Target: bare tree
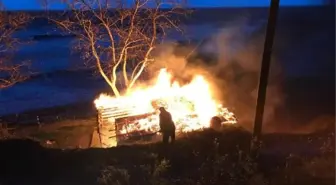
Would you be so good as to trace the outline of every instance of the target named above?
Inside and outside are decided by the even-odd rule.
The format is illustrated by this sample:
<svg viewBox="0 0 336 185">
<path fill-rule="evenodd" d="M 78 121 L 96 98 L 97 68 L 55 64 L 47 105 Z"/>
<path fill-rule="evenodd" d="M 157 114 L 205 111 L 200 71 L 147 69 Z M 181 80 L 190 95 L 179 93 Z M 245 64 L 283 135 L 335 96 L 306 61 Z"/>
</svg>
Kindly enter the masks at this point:
<svg viewBox="0 0 336 185">
<path fill-rule="evenodd" d="M 28 15 L 23 13 L 15 12 L 10 12 L 3 10 L 5 9 L 0 9 L 0 89 L 6 88 L 11 86 L 18 82 L 19 82 L 27 78 L 27 76 L 22 74 L 21 69 L 29 63 L 25 62 L 20 62 L 14 63 L 12 60 L 13 53 L 17 47 L 19 43 L 18 39 L 13 37 L 14 32 L 18 30 L 23 28 L 30 19 Z"/>
<path fill-rule="evenodd" d="M 181 31 L 179 28 L 179 17 L 187 14 L 186 10 L 182 8 L 181 2 L 172 1 L 148 0 L 136 0 L 132 3 L 128 0 L 70 0 L 66 2 L 71 11 L 68 11 L 66 16 L 60 19 L 50 18 L 69 33 L 76 34 L 79 40 L 78 47 L 83 53 L 87 61 L 95 66 L 99 73 L 109 85 L 116 96 L 120 96 L 120 89 L 117 84 L 117 82 L 123 81 L 127 91 L 133 87 L 147 66 L 153 63 L 154 59 L 152 53 L 156 46 L 162 42 L 166 34 L 166 29 L 175 29 Z M 122 77 L 118 78 L 117 71 L 122 71 Z"/>
</svg>

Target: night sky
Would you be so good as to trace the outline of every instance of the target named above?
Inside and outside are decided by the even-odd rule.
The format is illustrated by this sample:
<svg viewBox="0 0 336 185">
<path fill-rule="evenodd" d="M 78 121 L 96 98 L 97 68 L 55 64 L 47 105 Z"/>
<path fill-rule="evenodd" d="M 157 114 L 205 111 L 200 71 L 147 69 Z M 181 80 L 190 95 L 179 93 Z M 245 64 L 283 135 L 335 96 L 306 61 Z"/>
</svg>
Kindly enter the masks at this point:
<svg viewBox="0 0 336 185">
<path fill-rule="evenodd" d="M 190 7 L 264 7 L 269 5 L 269 0 L 188 0 L 188 3 Z M 41 9 L 40 4 L 39 6 L 38 0 L 2 0 L 7 10 L 37 10 Z M 325 4 L 326 0 L 280 0 L 282 6 L 310 6 L 321 5 Z M 63 6 L 60 4 L 53 4 L 51 9 L 63 9 Z"/>
</svg>

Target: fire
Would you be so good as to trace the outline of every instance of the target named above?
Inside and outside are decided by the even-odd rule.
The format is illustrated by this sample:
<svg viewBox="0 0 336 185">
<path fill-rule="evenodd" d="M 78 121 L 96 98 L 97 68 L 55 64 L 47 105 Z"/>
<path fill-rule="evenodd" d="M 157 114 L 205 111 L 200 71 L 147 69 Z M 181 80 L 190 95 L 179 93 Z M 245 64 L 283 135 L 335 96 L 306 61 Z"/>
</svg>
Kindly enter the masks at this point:
<svg viewBox="0 0 336 185">
<path fill-rule="evenodd" d="M 227 108 L 225 108 L 213 98 L 209 84 L 204 77 L 197 74 L 189 84 L 182 86 L 176 81 L 172 82 L 172 75 L 165 69 L 161 69 L 154 85 L 150 87 L 136 89 L 124 96 L 118 98 L 102 94 L 94 102 L 98 110 L 115 107 L 119 109 L 128 109 L 128 116 L 140 115 L 145 114 L 149 114 L 151 115 L 124 126 L 121 130 L 122 133 L 144 130 L 155 132 L 159 130 L 158 109 L 160 106 L 164 106 L 172 115 L 174 121 L 178 132 L 185 132 L 210 127 L 210 119 L 214 116 L 219 116 L 225 119 L 224 123 L 235 124 L 237 121 L 233 113 L 229 112 Z"/>
</svg>

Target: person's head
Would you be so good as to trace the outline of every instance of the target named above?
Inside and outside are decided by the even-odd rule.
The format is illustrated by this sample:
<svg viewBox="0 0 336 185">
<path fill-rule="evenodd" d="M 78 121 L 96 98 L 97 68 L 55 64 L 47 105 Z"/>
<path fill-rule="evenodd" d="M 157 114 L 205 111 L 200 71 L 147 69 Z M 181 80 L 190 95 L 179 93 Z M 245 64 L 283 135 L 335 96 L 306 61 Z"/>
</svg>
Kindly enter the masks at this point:
<svg viewBox="0 0 336 185">
<path fill-rule="evenodd" d="M 161 112 L 165 112 L 167 110 L 163 107 L 160 107 L 159 110 Z"/>
</svg>

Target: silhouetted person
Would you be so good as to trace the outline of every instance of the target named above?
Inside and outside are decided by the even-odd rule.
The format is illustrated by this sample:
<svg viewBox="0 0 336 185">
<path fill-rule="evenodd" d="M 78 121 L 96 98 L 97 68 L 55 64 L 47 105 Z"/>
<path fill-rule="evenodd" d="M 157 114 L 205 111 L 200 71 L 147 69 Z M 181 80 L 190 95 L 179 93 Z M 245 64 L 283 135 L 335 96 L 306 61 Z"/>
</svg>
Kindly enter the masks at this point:
<svg viewBox="0 0 336 185">
<path fill-rule="evenodd" d="M 160 130 L 163 136 L 163 142 L 164 144 L 168 144 L 169 140 L 170 137 L 171 139 L 171 143 L 174 143 L 175 139 L 175 125 L 172 119 L 172 117 L 170 113 L 163 107 L 161 107 L 159 108 L 160 112 L 159 118 L 160 120 Z"/>
</svg>

